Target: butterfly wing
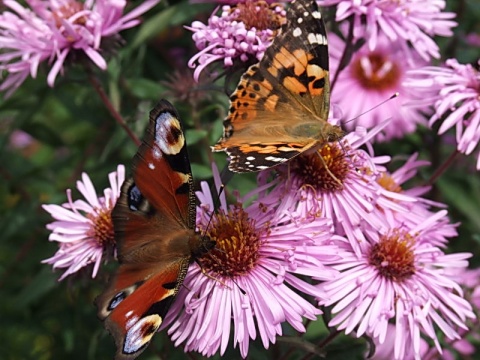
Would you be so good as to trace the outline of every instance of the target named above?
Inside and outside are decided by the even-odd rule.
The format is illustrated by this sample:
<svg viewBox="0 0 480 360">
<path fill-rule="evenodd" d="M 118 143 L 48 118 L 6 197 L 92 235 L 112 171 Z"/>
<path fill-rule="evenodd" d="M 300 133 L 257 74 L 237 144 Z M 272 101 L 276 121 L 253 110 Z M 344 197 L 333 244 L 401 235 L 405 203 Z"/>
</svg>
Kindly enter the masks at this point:
<svg viewBox="0 0 480 360">
<path fill-rule="evenodd" d="M 191 239 L 198 239 L 194 231 L 195 213 L 195 202 L 193 193 L 191 171 L 183 132 L 176 110 L 167 101 L 163 100 L 150 112 L 150 119 L 144 139 L 133 161 L 133 177 L 125 181 L 122 187 L 121 194 L 112 213 L 119 262 L 120 266 L 107 288 L 96 300 L 99 317 L 105 321 L 105 326 L 114 337 L 117 347 L 116 359 L 134 359 L 144 350 L 159 327 L 183 281 L 191 259 L 192 250 L 190 246 Z"/>
<path fill-rule="evenodd" d="M 333 138 L 341 138 L 342 129 L 327 122 L 330 98 L 328 51 L 325 27 L 315 1 L 296 0 L 292 2 L 287 14 L 287 20 L 259 63 L 250 67 L 242 77 L 235 91 L 231 96 L 229 113 L 224 122 L 224 135 L 213 148 L 214 151 L 226 151 L 230 157 L 229 169 L 236 172 L 258 171 L 280 164 L 313 147 L 321 145 Z"/>
</svg>

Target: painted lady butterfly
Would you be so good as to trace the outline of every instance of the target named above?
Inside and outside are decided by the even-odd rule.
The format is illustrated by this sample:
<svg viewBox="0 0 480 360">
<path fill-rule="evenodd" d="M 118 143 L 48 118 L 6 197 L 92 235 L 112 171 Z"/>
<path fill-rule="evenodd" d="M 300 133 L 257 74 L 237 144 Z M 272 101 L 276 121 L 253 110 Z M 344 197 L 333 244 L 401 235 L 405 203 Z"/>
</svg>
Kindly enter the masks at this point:
<svg viewBox="0 0 480 360">
<path fill-rule="evenodd" d="M 327 123 L 330 99 L 330 91 L 327 40 L 325 26 L 315 0 L 295 0 L 291 4 L 287 14 L 287 20 L 259 63 L 250 67 L 242 77 L 235 91 L 231 96 L 229 113 L 224 122 L 223 136 L 211 150 L 216 151 L 225 151 L 230 157 L 229 169 L 234 172 L 250 172 L 263 170 L 283 163 L 304 152 L 320 148 L 328 142 L 336 141 L 342 138 L 344 133 L 340 127 Z"/>
</svg>

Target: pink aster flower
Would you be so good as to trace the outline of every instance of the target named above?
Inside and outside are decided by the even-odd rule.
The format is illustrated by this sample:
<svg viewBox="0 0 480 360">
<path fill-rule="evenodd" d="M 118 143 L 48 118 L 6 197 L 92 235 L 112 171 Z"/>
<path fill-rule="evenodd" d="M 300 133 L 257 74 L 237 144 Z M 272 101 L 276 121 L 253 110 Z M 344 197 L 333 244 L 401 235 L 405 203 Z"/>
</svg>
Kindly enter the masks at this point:
<svg viewBox="0 0 480 360">
<path fill-rule="evenodd" d="M 320 5 L 324 6 L 337 5 L 336 20 L 341 21 L 353 16 L 354 26 L 354 38 L 359 39 L 367 39 L 368 48 L 373 51 L 377 46 L 377 41 L 382 33 L 391 41 L 404 41 L 409 43 L 423 59 L 428 60 L 432 57 L 440 58 L 439 48 L 432 38 L 434 36 L 444 36 L 448 37 L 453 35 L 452 28 L 458 24 L 452 20 L 456 15 L 451 12 L 444 12 L 445 0 L 323 0 Z"/>
<path fill-rule="evenodd" d="M 234 6 L 224 5 L 220 16 L 216 15 L 218 8 L 213 12 L 206 25 L 199 21 L 193 22 L 191 26 L 186 28 L 194 33 L 192 37 L 196 46 L 200 51 L 189 60 L 189 67 L 195 68 L 194 77 L 197 81 L 200 74 L 206 66 L 217 61 L 222 61 L 224 66 L 228 67 L 232 66 L 235 59 L 239 59 L 244 62 L 252 59 L 260 60 L 273 39 L 276 31 L 285 20 L 286 12 L 278 3 L 271 5 L 263 1 L 247 1 Z"/>
<path fill-rule="evenodd" d="M 389 323 L 387 326 L 385 339 L 383 343 L 380 343 L 378 337 L 371 339 L 375 347 L 375 351 L 373 355 L 367 359 L 372 360 L 390 360 L 394 359 L 395 341 L 395 330 L 396 328 L 394 324 Z M 429 348 L 427 341 L 421 338 L 420 341 L 420 358 L 425 359 L 424 355 L 428 352 Z M 408 360 L 415 359 L 415 354 L 413 348 L 406 348 L 405 353 L 403 359 Z"/>
<path fill-rule="evenodd" d="M 59 281 L 90 264 L 94 264 L 92 273 L 92 277 L 96 276 L 105 250 L 111 247 L 114 243 L 113 225 L 111 218 L 111 212 L 120 194 L 120 189 L 125 177 L 125 170 L 123 165 L 119 165 L 116 172 L 109 173 L 110 187 L 105 189 L 103 196 L 98 197 L 95 188 L 87 174 L 82 173 L 82 181 L 77 181 L 77 188 L 86 200 L 72 200 L 71 189 L 67 190 L 68 202 L 61 206 L 53 204 L 41 206 L 56 220 L 46 226 L 52 232 L 48 240 L 59 242 L 59 249 L 54 256 L 42 261 L 42 263 L 52 264 L 54 269 L 59 268 L 66 269 Z"/>
<path fill-rule="evenodd" d="M 307 155 L 301 155 L 294 159 L 289 166 L 277 168 L 287 180 L 279 183 L 272 192 L 282 199 L 282 207 L 300 214 L 306 219 L 325 218 L 333 219 L 334 233 L 347 236 L 352 242 L 352 246 L 356 247 L 359 240 L 363 235 L 363 228 L 372 229 L 379 231 L 386 230 L 386 214 L 397 213 L 407 213 L 411 203 L 417 199 L 400 192 L 393 192 L 381 186 L 378 182 L 383 173 L 376 167 L 389 161 L 389 157 L 374 157 L 372 148 L 367 152 L 359 148 L 366 144 L 388 124 L 387 120 L 367 133 L 361 128 L 346 135 L 340 142 L 327 144 L 317 152 Z"/>
<path fill-rule="evenodd" d="M 119 31 L 136 26 L 139 22 L 136 18 L 157 4 L 160 0 L 148 0 L 126 15 L 122 16 L 127 0 L 88 0 L 84 2 L 73 0 L 27 0 L 29 7 L 23 7 L 19 1 L 5 0 L 2 4 L 7 8 L 0 15 L 0 47 L 3 51 L 0 55 L 0 70 L 9 74 L 0 86 L 0 91 L 8 90 L 7 96 L 13 93 L 29 75 L 36 79 L 39 65 L 43 62 L 47 62 L 51 67 L 47 79 L 48 85 L 53 86 L 58 73 L 62 71 L 67 57 L 74 52 L 85 55 L 100 69 L 105 70 L 107 65 L 102 53 L 102 40 L 117 35 Z"/>
<path fill-rule="evenodd" d="M 441 135 L 451 128 L 454 128 L 456 132 L 457 150 L 467 155 L 471 154 L 477 147 L 480 140 L 480 73 L 471 65 L 460 64 L 454 59 L 448 59 L 445 67 L 438 67 L 430 66 L 410 71 L 411 79 L 407 85 L 417 92 L 419 100 L 412 100 L 409 104 L 422 108 L 433 105 L 434 113 L 429 120 L 430 127 L 437 122 L 441 122 L 438 132 Z M 480 155 L 477 159 L 477 169 L 480 169 Z"/>
<path fill-rule="evenodd" d="M 329 221 L 325 220 L 299 227 L 294 216 L 285 212 L 278 212 L 276 207 L 264 206 L 263 199 L 273 202 L 263 191 L 272 185 L 261 186 L 254 193 L 260 197 L 246 208 L 240 201 L 229 207 L 221 198 L 221 209 L 212 218 L 213 202 L 208 186 L 204 183 L 201 190 L 197 195 L 202 204 L 197 210 L 197 224 L 200 229 L 206 231 L 206 235 L 216 241 L 216 249 L 200 259 L 203 270 L 207 271 L 209 276 L 205 276 L 197 263 L 192 264 L 177 297 L 162 326 L 169 327 L 168 331 L 176 345 L 184 343 L 185 351 L 197 351 L 208 357 L 218 352 L 225 353 L 232 329 L 234 347 L 238 345 L 242 358 L 247 356 L 250 342 L 259 336 L 265 348 L 275 342 L 276 336 L 282 334 L 282 323 L 287 322 L 300 333 L 305 331 L 303 318 L 314 320 L 322 312 L 306 300 L 305 294 L 323 300 L 324 293 L 305 279 L 330 280 L 337 274 L 329 268 L 328 263 L 337 259 L 337 248 L 330 242 L 337 237 L 331 234 Z"/>
<path fill-rule="evenodd" d="M 415 108 L 403 106 L 405 103 L 412 99 L 411 91 L 408 86 L 404 86 L 403 82 L 406 78 L 408 69 L 425 64 L 415 54 L 411 54 L 411 62 L 404 61 L 408 51 L 397 41 L 391 41 L 384 35 L 379 35 L 375 49 L 364 46 L 354 53 L 348 66 L 337 74 L 339 64 L 346 45 L 337 35 L 331 34 L 329 39 L 332 73 L 338 75 L 334 84 L 332 92 L 332 102 L 339 105 L 344 113 L 343 118 L 347 120 L 358 117 L 355 121 L 345 122 L 344 126 L 351 131 L 357 125 L 371 128 L 391 117 L 389 124 L 376 136 L 375 141 L 387 141 L 393 138 L 401 138 L 406 134 L 414 132 L 419 124 L 426 124 L 424 116 Z M 400 93 L 399 97 L 388 101 L 377 108 L 363 115 L 359 115 L 373 108 L 396 93 Z"/>
<path fill-rule="evenodd" d="M 431 164 L 427 161 L 417 160 L 417 154 L 413 154 L 406 162 L 395 171 L 391 173 L 384 169 L 377 167 L 381 175 L 377 178 L 377 182 L 385 189 L 391 192 L 403 194 L 415 199 L 415 201 L 401 204 L 408 209 L 408 212 L 384 212 L 385 216 L 388 216 L 400 223 L 413 227 L 422 223 L 428 218 L 436 223 L 429 235 L 428 240 L 430 244 L 439 247 L 446 247 L 449 238 L 458 236 L 457 229 L 458 224 L 451 224 L 446 216 L 446 210 L 436 212 L 432 212 L 432 209 L 446 208 L 446 205 L 423 197 L 426 192 L 430 190 L 430 186 L 417 186 L 410 188 L 404 188 L 404 184 L 416 176 L 419 168 Z"/>
<path fill-rule="evenodd" d="M 393 359 L 405 359 L 408 352 L 414 353 L 415 358 L 420 358 L 422 338 L 432 340 L 438 352 L 442 354 L 439 338 L 441 333 L 448 339 L 460 339 L 459 329 L 467 329 L 466 320 L 475 318 L 471 305 L 465 300 L 463 291 L 459 285 L 447 275 L 453 269 L 465 269 L 468 264 L 469 253 L 456 253 L 446 255 L 441 249 L 430 244 L 429 239 L 431 231 L 439 231 L 437 219 L 427 219 L 416 227 L 409 227 L 397 222 L 389 224 L 389 229 L 384 232 L 367 232 L 367 241 L 360 239 L 359 245 L 360 253 L 353 249 L 350 242 L 344 243 L 340 261 L 334 266 L 342 273 L 334 279 L 318 286 L 328 294 L 327 306 L 332 306 L 333 319 L 328 324 L 348 333 L 355 331 L 356 336 L 369 335 L 382 345 L 387 339 L 389 323 L 395 326 L 393 333 L 394 345 Z"/>
</svg>

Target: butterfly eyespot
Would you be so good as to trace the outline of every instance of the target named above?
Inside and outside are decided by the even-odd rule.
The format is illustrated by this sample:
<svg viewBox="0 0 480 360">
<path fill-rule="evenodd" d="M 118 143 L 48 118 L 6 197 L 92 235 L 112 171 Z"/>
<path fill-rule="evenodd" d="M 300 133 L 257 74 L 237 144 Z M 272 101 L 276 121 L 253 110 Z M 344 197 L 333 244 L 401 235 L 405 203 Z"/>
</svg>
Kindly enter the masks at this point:
<svg viewBox="0 0 480 360">
<path fill-rule="evenodd" d="M 138 352 L 144 348 L 150 341 L 152 337 L 156 332 L 160 326 L 162 322 L 162 318 L 157 314 L 152 314 L 142 318 L 135 323 L 128 331 L 126 335 L 124 344 L 123 349 L 123 354 L 134 354 Z"/>
<path fill-rule="evenodd" d="M 177 282 L 169 282 L 171 283 L 166 283 L 162 284 L 162 287 L 168 290 L 174 290 L 177 286 Z"/>
<path fill-rule="evenodd" d="M 133 211 L 138 211 L 141 204 L 144 199 L 144 198 L 137 186 L 132 182 L 131 186 L 128 190 L 128 202 L 129 208 Z"/>
<path fill-rule="evenodd" d="M 184 147 L 185 141 L 180 123 L 175 114 L 169 111 L 165 111 L 158 115 L 155 120 L 155 144 L 162 153 L 168 155 L 176 155 L 180 153 Z"/>
<path fill-rule="evenodd" d="M 117 307 L 127 296 L 126 292 L 124 291 L 117 293 L 110 302 L 107 308 L 108 311 L 111 311 Z"/>
<path fill-rule="evenodd" d="M 108 304 L 107 309 L 108 311 L 112 311 L 114 309 L 124 300 L 136 290 L 143 282 L 144 281 L 140 281 L 128 287 L 117 293 Z"/>
</svg>

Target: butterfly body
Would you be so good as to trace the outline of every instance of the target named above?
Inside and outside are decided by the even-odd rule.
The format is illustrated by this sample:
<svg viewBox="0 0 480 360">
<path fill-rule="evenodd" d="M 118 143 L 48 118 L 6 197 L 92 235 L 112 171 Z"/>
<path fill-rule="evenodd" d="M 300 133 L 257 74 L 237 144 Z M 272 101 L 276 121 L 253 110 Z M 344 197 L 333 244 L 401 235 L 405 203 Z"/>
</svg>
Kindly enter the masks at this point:
<svg viewBox="0 0 480 360">
<path fill-rule="evenodd" d="M 182 284 L 191 262 L 214 247 L 215 243 L 195 232 L 195 201 L 189 160 L 182 128 L 176 110 L 167 101 L 163 100 L 150 112 L 150 120 L 145 137 L 133 161 L 133 176 L 122 184 L 121 194 L 112 213 L 119 264 L 118 270 L 106 289 L 96 300 L 99 317 L 105 321 L 105 326 L 115 339 L 117 350 L 116 359 L 134 359 L 144 350 L 161 324 Z"/>
<path fill-rule="evenodd" d="M 287 14 L 287 21 L 258 64 L 251 66 L 242 77 L 235 91 L 230 98 L 230 107 L 228 115 L 224 122 L 224 132 L 222 137 L 213 148 L 214 151 L 225 151 L 230 157 L 229 169 L 235 172 L 260 171 L 283 163 L 307 151 L 320 148 L 328 142 L 340 140 L 344 134 L 340 127 L 328 123 L 330 96 L 330 88 L 328 66 L 328 51 L 325 27 L 315 1 L 307 0 L 294 0 Z"/>
</svg>

